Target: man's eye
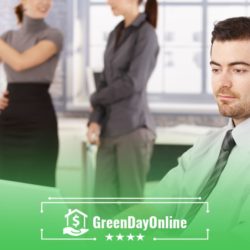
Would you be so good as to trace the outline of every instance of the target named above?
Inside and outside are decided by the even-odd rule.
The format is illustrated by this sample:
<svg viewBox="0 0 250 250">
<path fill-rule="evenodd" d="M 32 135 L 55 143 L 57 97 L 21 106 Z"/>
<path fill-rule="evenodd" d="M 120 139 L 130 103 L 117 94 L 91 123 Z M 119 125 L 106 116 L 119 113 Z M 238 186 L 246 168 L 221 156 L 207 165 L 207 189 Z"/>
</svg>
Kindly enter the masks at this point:
<svg viewBox="0 0 250 250">
<path fill-rule="evenodd" d="M 218 73 L 219 71 L 219 69 L 217 69 L 213 68 L 212 71 L 214 73 Z"/>
<path fill-rule="evenodd" d="M 244 69 L 234 69 L 234 72 L 237 73 L 244 73 L 248 70 Z"/>
</svg>

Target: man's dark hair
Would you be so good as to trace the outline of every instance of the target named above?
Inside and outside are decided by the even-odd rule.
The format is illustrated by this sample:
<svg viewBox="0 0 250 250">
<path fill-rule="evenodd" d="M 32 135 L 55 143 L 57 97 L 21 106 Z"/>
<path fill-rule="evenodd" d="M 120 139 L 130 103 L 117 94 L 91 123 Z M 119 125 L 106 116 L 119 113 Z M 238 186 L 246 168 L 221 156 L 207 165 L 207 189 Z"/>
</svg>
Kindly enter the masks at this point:
<svg viewBox="0 0 250 250">
<path fill-rule="evenodd" d="M 224 41 L 241 40 L 245 40 L 249 39 L 250 41 L 250 18 L 248 17 L 232 17 L 234 18 L 229 18 L 225 20 L 219 22 L 215 24 L 214 29 L 212 32 L 212 36 L 211 43 L 213 44 L 215 40 L 218 41 Z"/>
</svg>

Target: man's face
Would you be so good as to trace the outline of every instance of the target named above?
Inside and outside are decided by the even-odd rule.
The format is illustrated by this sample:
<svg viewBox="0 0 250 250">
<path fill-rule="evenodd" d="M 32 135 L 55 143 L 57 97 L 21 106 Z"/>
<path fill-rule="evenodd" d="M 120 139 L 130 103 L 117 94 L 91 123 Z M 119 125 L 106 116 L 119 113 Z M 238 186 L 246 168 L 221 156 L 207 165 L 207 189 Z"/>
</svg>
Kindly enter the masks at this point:
<svg viewBox="0 0 250 250">
<path fill-rule="evenodd" d="M 233 118 L 235 125 L 239 124 L 241 122 L 250 117 L 250 40 L 237 40 L 233 41 L 224 41 L 226 42 L 214 41 L 211 52 L 211 62 L 210 62 L 212 74 L 212 83 L 213 93 L 218 105 L 220 113 L 224 116 Z"/>
</svg>

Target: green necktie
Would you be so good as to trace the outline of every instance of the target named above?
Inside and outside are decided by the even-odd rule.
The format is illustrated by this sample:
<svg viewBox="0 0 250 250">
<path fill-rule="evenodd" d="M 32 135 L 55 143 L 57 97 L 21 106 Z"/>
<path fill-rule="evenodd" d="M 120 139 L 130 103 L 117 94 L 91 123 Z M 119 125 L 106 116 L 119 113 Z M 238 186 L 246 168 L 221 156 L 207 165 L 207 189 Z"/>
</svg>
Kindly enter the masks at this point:
<svg viewBox="0 0 250 250">
<path fill-rule="evenodd" d="M 212 173 L 211 174 L 207 182 L 197 197 L 201 197 L 204 202 L 209 196 L 212 191 L 215 187 L 227 163 L 229 155 L 236 144 L 232 136 L 232 130 L 228 130 L 226 134 L 223 141 L 219 156 L 216 163 Z M 201 203 L 197 204 L 193 204 L 185 217 L 190 224 L 191 222 L 196 215 L 203 204 Z"/>
</svg>

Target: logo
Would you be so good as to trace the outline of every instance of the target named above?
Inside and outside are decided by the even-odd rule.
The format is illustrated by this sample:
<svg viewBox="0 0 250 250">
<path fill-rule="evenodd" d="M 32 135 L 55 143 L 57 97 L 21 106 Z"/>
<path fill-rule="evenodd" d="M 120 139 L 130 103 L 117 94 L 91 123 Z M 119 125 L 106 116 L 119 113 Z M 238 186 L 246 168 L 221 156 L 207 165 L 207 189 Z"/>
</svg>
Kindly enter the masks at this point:
<svg viewBox="0 0 250 250">
<path fill-rule="evenodd" d="M 67 225 L 63 230 L 63 234 L 73 236 L 75 237 L 80 236 L 88 232 L 89 231 L 86 227 L 86 220 L 88 217 L 86 214 L 77 209 L 71 210 L 70 208 L 65 216 L 66 221 Z"/>
<path fill-rule="evenodd" d="M 96 214 L 93 205 L 105 204 L 109 206 L 116 203 L 121 204 L 128 202 L 123 199 L 120 201 L 92 201 L 94 198 L 82 198 L 83 202 L 77 199 L 77 202 L 71 200 L 66 202 L 53 201 L 51 197 L 49 201 L 41 202 L 41 214 L 43 218 L 43 223 L 40 230 L 41 236 L 41 240 L 57 240 L 88 241 L 117 241 L 122 242 L 127 241 L 131 242 L 140 241 L 158 241 L 181 240 L 209 240 L 209 230 L 203 222 L 201 226 L 197 223 L 201 232 L 197 232 L 197 228 L 189 227 L 189 221 L 185 219 L 182 215 L 174 216 L 168 210 L 166 206 L 176 204 L 182 204 L 186 206 L 191 206 L 196 203 L 205 205 L 207 209 L 202 209 L 205 217 L 209 212 L 209 204 L 205 200 L 204 202 L 199 199 L 192 201 L 184 201 L 172 201 L 173 198 L 162 198 L 158 201 L 152 198 L 144 198 L 146 201 L 138 201 L 132 202 L 136 205 L 134 210 L 129 210 L 125 213 L 114 217 L 110 216 L 102 216 L 100 213 Z M 76 204 L 85 204 L 83 211 L 72 206 L 70 210 L 67 204 Z M 152 204 L 159 205 L 160 208 L 152 209 Z M 146 212 L 144 217 L 142 207 Z M 150 214 L 149 215 L 147 209 L 149 207 Z"/>
</svg>

